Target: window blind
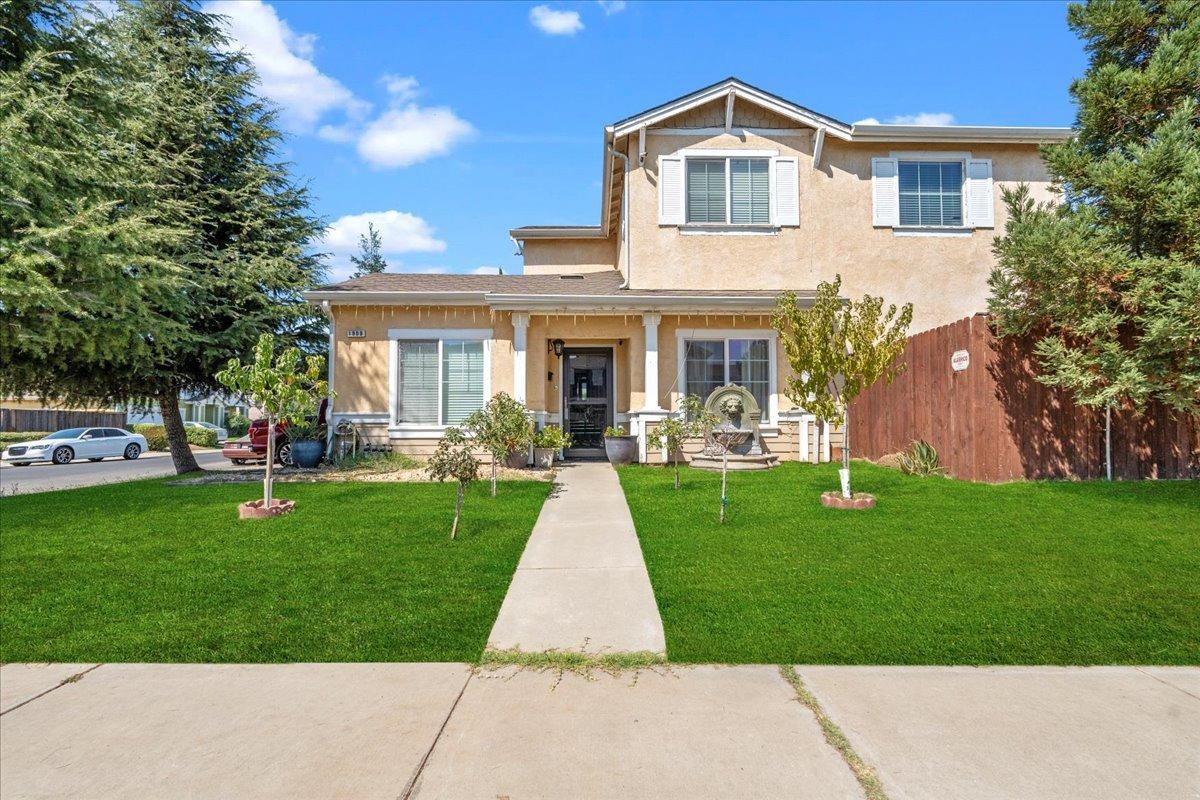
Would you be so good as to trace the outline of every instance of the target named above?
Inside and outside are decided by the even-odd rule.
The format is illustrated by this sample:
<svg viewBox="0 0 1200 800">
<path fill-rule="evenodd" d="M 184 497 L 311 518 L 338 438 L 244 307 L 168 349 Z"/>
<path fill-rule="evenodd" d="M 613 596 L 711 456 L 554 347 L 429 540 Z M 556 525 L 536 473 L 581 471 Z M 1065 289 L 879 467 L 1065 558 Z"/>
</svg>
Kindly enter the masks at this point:
<svg viewBox="0 0 1200 800">
<path fill-rule="evenodd" d="M 483 341 L 452 341 L 448 340 L 442 342 L 442 423 L 448 425 L 461 424 L 470 414 L 482 407 L 484 400 L 484 371 Z"/>
<path fill-rule="evenodd" d="M 438 361 L 436 341 L 400 341 L 398 358 L 399 388 L 397 422 L 436 425 L 438 421 Z"/>
<path fill-rule="evenodd" d="M 735 159 L 730 159 L 731 213 L 731 223 L 736 224 L 770 224 L 769 159 Z"/>
<path fill-rule="evenodd" d="M 698 396 L 704 401 L 713 391 L 724 383 L 724 344 L 722 340 L 688 340 L 685 345 L 685 394 Z"/>
<path fill-rule="evenodd" d="M 961 162 L 901 161 L 899 165 L 899 221 L 901 225 L 944 226 L 963 226 L 962 194 L 963 176 Z"/>
<path fill-rule="evenodd" d="M 686 162 L 687 221 L 695 223 L 726 223 L 725 199 L 726 195 L 725 172 L 725 159 L 697 159 L 689 158 Z"/>
</svg>

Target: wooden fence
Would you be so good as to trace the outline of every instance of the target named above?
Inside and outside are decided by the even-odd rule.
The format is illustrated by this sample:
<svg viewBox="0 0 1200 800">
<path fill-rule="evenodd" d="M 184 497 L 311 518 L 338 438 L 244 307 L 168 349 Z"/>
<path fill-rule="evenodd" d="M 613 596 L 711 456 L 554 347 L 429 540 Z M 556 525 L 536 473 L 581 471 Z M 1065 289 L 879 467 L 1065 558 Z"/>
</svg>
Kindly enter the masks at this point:
<svg viewBox="0 0 1200 800">
<path fill-rule="evenodd" d="M 0 431 L 13 432 L 42 431 L 48 432 L 75 427 L 126 427 L 126 414 L 122 412 L 38 409 L 0 409 Z"/>
<path fill-rule="evenodd" d="M 1099 478 L 1104 476 L 1104 413 L 1071 403 L 1068 395 L 1036 381 L 1031 340 L 994 337 L 986 315 L 978 315 L 910 337 L 902 358 L 908 367 L 891 385 L 877 384 L 858 398 L 850 411 L 851 453 L 873 459 L 905 449 L 913 440 L 924 439 L 934 446 L 951 475 L 971 480 L 1000 481 L 1024 478 Z M 1112 439 L 1114 477 L 1126 479 L 1200 477 L 1200 419 L 1156 407 L 1139 418 L 1131 414 L 1113 412 Z M 951 363 L 954 358 L 967 366 L 957 371 Z"/>
</svg>

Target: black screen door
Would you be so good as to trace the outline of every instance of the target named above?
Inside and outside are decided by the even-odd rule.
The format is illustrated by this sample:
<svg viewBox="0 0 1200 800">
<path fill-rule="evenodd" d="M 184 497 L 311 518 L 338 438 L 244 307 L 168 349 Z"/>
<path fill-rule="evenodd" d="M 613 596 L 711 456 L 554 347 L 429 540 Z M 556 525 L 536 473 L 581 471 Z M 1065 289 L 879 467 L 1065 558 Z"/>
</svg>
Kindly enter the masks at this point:
<svg viewBox="0 0 1200 800">
<path fill-rule="evenodd" d="M 567 454 L 576 456 L 599 455 L 603 450 L 603 431 L 613 423 L 613 354 L 611 348 L 579 348 L 563 350 L 563 390 L 564 428 L 572 437 L 573 443 Z"/>
</svg>

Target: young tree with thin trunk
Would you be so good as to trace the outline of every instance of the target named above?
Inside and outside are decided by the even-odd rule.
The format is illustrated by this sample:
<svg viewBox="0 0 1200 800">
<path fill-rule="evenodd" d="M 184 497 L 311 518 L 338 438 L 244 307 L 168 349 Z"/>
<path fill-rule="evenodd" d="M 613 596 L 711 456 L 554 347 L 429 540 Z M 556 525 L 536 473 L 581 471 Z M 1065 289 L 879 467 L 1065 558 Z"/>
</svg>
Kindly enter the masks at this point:
<svg viewBox="0 0 1200 800">
<path fill-rule="evenodd" d="M 663 420 L 657 425 L 648 440 L 650 446 L 664 449 L 673 464 L 674 474 L 674 489 L 680 490 L 679 456 L 683 445 L 689 439 L 705 437 L 718 421 L 717 416 L 706 410 L 702 401 L 697 395 L 686 395 L 681 402 L 679 412 Z"/>
<path fill-rule="evenodd" d="M 382 242 L 378 232 L 372 223 L 368 222 L 368 232 L 360 236 L 359 243 L 359 255 L 350 255 L 350 259 L 356 270 L 351 277 L 360 277 L 364 275 L 381 273 L 385 271 L 388 265 L 382 255 Z"/>
<path fill-rule="evenodd" d="M 990 277 L 990 307 L 999 335 L 1035 336 L 1041 383 L 1066 389 L 1077 403 L 1106 411 L 1106 471 L 1111 479 L 1111 419 L 1114 408 L 1141 414 L 1154 401 L 1188 415 L 1200 412 L 1200 3 L 1120 0 L 1070 5 L 1067 23 L 1084 41 L 1091 60 L 1084 75 L 1070 86 L 1078 107 L 1075 138 L 1041 149 L 1059 198 L 1057 203 L 1035 203 L 1025 185 L 1004 193 L 1009 216 L 1004 236 L 994 242 L 998 265 Z"/>
<path fill-rule="evenodd" d="M 841 488 L 843 497 L 851 498 L 849 407 L 862 392 L 882 378 L 889 384 L 906 366 L 898 360 L 906 344 L 906 334 L 912 318 L 912 304 L 898 308 L 893 304 L 884 309 L 882 298 L 865 295 L 860 301 L 846 302 L 839 297 L 841 279 L 839 274 L 832 283 L 821 281 L 811 305 L 802 304 L 793 292 L 785 292 L 780 296 L 772 318 L 792 372 L 785 385 L 785 394 L 799 406 L 843 430 Z"/>
<path fill-rule="evenodd" d="M 431 479 L 441 482 L 452 477 L 457 483 L 455 507 L 450 537 L 455 540 L 467 486 L 477 478 L 480 464 L 471 451 L 471 444 L 462 430 L 456 426 L 446 430 L 434 453 L 427 462 L 427 473 Z"/>
<path fill-rule="evenodd" d="M 491 457 L 491 496 L 496 497 L 498 466 L 512 454 L 528 447 L 533 439 L 533 426 L 527 415 L 525 407 L 504 392 L 500 392 L 491 398 L 483 407 L 469 416 L 462 426 L 473 438 L 475 444 L 488 452 Z"/>
<path fill-rule="evenodd" d="M 317 410 L 321 399 L 329 395 L 326 378 L 325 359 L 320 356 L 304 356 L 297 347 L 289 347 L 276 354 L 274 334 L 261 334 L 254 351 L 254 362 L 244 364 L 239 359 L 231 359 L 225 368 L 217 373 L 216 379 L 232 392 L 248 398 L 265 412 L 268 433 L 264 482 L 264 508 L 271 508 L 273 491 L 273 465 L 276 458 L 275 429 L 277 423 L 297 422 Z"/>
</svg>

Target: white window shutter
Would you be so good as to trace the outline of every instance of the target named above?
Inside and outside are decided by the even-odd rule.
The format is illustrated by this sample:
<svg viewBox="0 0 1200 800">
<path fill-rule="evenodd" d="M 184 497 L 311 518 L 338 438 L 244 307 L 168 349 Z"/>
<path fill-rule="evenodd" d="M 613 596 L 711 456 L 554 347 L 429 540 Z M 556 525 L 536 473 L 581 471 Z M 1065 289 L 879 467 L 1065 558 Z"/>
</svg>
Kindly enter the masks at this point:
<svg viewBox="0 0 1200 800">
<path fill-rule="evenodd" d="M 889 227 L 899 225 L 898 163 L 896 158 L 872 158 L 872 169 L 873 225 L 877 227 Z"/>
<path fill-rule="evenodd" d="M 973 227 L 994 228 L 994 204 L 992 170 L 992 163 L 990 159 L 968 159 L 967 164 L 966 187 L 966 216 L 968 225 Z"/>
<path fill-rule="evenodd" d="M 795 157 L 780 157 L 773 159 L 774 178 L 773 189 L 774 211 L 774 224 L 780 226 L 799 226 L 798 163 Z"/>
<path fill-rule="evenodd" d="M 685 221 L 684 186 L 684 161 L 682 157 L 674 156 L 664 156 L 659 158 L 659 225 L 683 225 Z"/>
</svg>

